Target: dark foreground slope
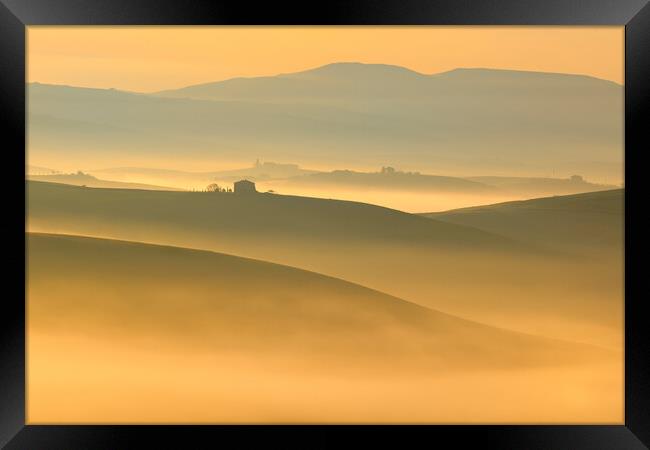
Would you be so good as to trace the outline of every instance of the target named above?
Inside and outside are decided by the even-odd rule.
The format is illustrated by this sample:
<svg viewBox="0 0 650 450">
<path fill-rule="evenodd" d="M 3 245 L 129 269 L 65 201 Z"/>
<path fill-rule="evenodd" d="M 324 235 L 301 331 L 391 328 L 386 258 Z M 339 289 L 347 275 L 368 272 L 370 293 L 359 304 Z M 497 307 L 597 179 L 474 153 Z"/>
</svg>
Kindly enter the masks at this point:
<svg viewBox="0 0 650 450">
<path fill-rule="evenodd" d="M 201 237 L 228 247 L 235 242 L 234 253 L 240 254 L 243 247 L 264 247 L 274 242 L 291 243 L 299 240 L 330 245 L 363 244 L 379 243 L 430 248 L 452 248 L 456 250 L 483 248 L 506 251 L 529 251 L 530 247 L 520 245 L 512 240 L 468 227 L 445 223 L 390 209 L 357 202 L 269 194 L 240 195 L 232 193 L 190 192 L 162 192 L 85 188 L 38 182 L 27 182 L 29 223 L 36 229 L 54 229 L 76 234 L 104 234 L 114 237 L 134 239 L 134 234 L 143 241 L 157 240 L 161 232 L 174 230 L 176 238 Z"/>
</svg>

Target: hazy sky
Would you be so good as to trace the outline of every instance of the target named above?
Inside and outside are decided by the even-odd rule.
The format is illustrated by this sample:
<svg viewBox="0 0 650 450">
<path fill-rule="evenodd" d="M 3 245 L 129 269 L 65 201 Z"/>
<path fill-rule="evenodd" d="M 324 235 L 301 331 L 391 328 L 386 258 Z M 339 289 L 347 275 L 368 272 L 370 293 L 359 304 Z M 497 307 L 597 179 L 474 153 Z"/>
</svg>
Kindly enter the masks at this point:
<svg viewBox="0 0 650 450">
<path fill-rule="evenodd" d="M 28 31 L 28 81 L 91 87 L 110 88 L 147 92 L 242 76 L 260 76 L 304 70 L 334 62 L 351 61 L 400 65 L 424 73 L 435 73 L 461 67 L 479 67 L 584 74 L 623 83 L 624 77 L 624 27 L 489 27 L 435 27 L 431 26 L 371 27 L 170 27 L 148 26 L 129 27 L 99 26 L 29 26 Z"/>
</svg>

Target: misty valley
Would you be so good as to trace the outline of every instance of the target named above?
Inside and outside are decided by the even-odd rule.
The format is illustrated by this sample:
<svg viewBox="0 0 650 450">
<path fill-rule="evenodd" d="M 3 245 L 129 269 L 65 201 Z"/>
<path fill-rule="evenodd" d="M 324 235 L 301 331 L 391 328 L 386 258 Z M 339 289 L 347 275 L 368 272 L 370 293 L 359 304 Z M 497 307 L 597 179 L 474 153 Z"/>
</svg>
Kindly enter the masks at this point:
<svg viewBox="0 0 650 450">
<path fill-rule="evenodd" d="M 156 421 L 176 421 L 175 409 L 152 407 L 169 387 L 194 399 L 198 394 L 180 380 L 208 376 L 213 388 L 200 394 L 202 406 L 187 416 L 189 421 L 307 422 L 314 421 L 390 422 L 403 420 L 455 422 L 470 420 L 478 422 L 553 420 L 561 408 L 563 420 L 588 417 L 595 422 L 612 421 L 621 410 L 622 344 L 622 190 L 610 190 L 427 214 L 412 214 L 363 203 L 256 192 L 196 192 L 77 186 L 28 180 L 28 298 L 32 399 L 30 410 L 34 420 L 47 422 L 47 405 L 74 388 L 91 390 L 58 412 L 66 421 L 111 422 L 124 414 Z M 116 383 L 123 394 L 148 400 L 129 412 L 97 393 Z M 491 393 L 514 383 L 513 398 L 504 409 L 487 408 Z M 522 413 L 533 395 L 538 408 L 531 416 Z M 561 393 L 576 389 L 584 393 L 579 402 Z M 458 401 L 467 406 L 450 413 L 448 406 Z M 378 402 L 379 392 L 388 392 L 389 404 Z M 326 401 L 312 396 L 328 392 Z M 87 369 L 74 369 L 82 360 Z"/>
<path fill-rule="evenodd" d="M 272 76 L 241 77 L 171 89 L 147 92 L 28 82 L 28 146 L 26 166 L 27 409 L 28 423 L 621 423 L 623 419 L 624 206 L 622 85 L 587 75 L 473 68 L 426 74 L 393 64 L 336 63 Z"/>
</svg>

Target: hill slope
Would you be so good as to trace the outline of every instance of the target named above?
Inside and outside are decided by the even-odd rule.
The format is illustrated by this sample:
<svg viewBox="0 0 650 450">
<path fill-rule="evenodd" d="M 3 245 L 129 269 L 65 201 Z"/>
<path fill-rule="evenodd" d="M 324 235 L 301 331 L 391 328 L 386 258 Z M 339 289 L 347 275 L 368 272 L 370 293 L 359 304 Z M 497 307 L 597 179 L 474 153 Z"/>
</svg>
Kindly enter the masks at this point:
<svg viewBox="0 0 650 450">
<path fill-rule="evenodd" d="M 155 337 L 161 340 L 188 340 L 193 347 L 234 350 L 279 350 L 313 353 L 324 352 L 328 357 L 361 359 L 378 354 L 382 355 L 429 357 L 415 360 L 418 365 L 473 366 L 504 367 L 568 363 L 575 363 L 577 358 L 595 358 L 608 356 L 596 348 L 549 340 L 493 328 L 446 315 L 348 282 L 289 267 L 217 253 L 120 241 L 35 233 L 29 234 L 27 242 L 28 256 L 30 325 L 35 332 L 53 330 L 92 334 L 97 337 L 123 333 L 136 337 Z M 395 361 L 375 361 L 374 364 L 391 364 Z"/>
<path fill-rule="evenodd" d="M 36 181 L 65 184 L 76 186 L 83 186 L 97 188 L 128 189 L 159 190 L 174 191 L 179 189 L 175 188 L 148 184 L 123 182 L 99 179 L 91 175 L 90 174 L 61 174 L 39 175 L 28 175 L 28 179 Z"/>
<path fill-rule="evenodd" d="M 462 320 L 350 283 L 293 268 L 211 252 L 69 236 L 27 234 L 28 361 L 29 419 L 31 423 L 156 423 L 383 422 L 433 422 L 618 421 L 622 415 L 622 358 L 615 352 L 501 330 Z M 500 406 L 495 407 L 494 392 L 499 392 Z"/>
<path fill-rule="evenodd" d="M 622 339 L 621 267 L 609 261 L 579 258 L 543 252 L 534 247 L 476 229 L 362 203 L 267 194 L 246 195 L 187 192 L 147 191 L 87 188 L 29 181 L 27 185 L 27 225 L 29 231 L 74 234 L 204 249 L 233 254 L 298 267 L 360 284 L 443 311 L 493 325 L 555 337 L 617 347 Z"/>
<path fill-rule="evenodd" d="M 451 192 L 453 193 L 474 192 L 480 193 L 493 192 L 492 188 L 486 184 L 458 177 L 452 177 L 395 171 L 389 173 L 381 172 L 361 172 L 346 170 L 337 170 L 329 172 L 324 172 L 294 177 L 288 180 L 290 185 L 307 187 L 316 186 L 348 188 L 356 189 L 363 188 L 390 190 L 402 190 L 414 192 L 429 191 Z"/>
<path fill-rule="evenodd" d="M 37 228 L 43 226 L 68 229 L 71 233 L 86 234 L 128 228 L 133 231 L 155 234 L 155 229 L 176 229 L 180 238 L 186 233 L 201 234 L 218 239 L 221 235 L 229 240 L 240 238 L 262 245 L 272 240 L 293 241 L 300 239 L 317 242 L 335 238 L 337 244 L 356 243 L 374 244 L 380 242 L 421 247 L 467 249 L 483 247 L 500 250 L 531 250 L 511 240 L 467 227 L 445 223 L 394 210 L 356 202 L 268 194 L 240 195 L 231 193 L 136 191 L 127 190 L 87 189 L 50 183 L 27 182 L 30 223 Z"/>
<path fill-rule="evenodd" d="M 575 176 L 568 178 L 549 178 L 526 177 L 473 176 L 466 179 L 486 184 L 495 188 L 504 193 L 515 194 L 520 194 L 522 198 L 541 197 L 555 195 L 568 195 L 586 192 L 590 192 L 615 189 L 619 186 L 613 185 L 593 183 L 579 176 Z"/>
<path fill-rule="evenodd" d="M 612 190 L 565 196 L 559 196 L 461 209 L 444 212 L 424 214 L 424 216 L 451 223 L 469 226 L 519 240 L 553 248 L 588 253 L 619 253 L 619 259 L 623 252 L 624 200 L 624 189 Z"/>
</svg>

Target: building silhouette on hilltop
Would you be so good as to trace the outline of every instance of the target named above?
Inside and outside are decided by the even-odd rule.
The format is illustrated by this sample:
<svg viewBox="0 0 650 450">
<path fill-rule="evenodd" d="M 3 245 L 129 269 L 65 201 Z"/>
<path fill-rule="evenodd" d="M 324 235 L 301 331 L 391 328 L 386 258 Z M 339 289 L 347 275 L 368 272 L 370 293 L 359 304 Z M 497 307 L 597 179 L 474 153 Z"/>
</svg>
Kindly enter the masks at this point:
<svg viewBox="0 0 650 450">
<path fill-rule="evenodd" d="M 256 190 L 255 183 L 248 180 L 241 180 L 234 183 L 234 192 L 243 194 L 256 193 L 257 191 Z"/>
</svg>

